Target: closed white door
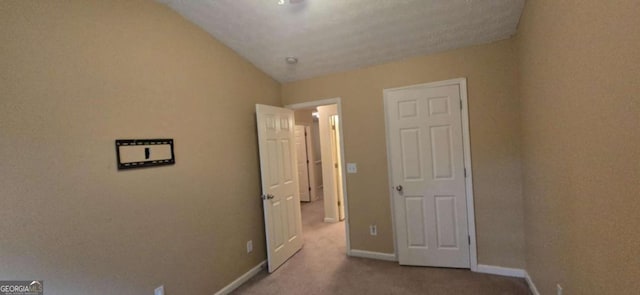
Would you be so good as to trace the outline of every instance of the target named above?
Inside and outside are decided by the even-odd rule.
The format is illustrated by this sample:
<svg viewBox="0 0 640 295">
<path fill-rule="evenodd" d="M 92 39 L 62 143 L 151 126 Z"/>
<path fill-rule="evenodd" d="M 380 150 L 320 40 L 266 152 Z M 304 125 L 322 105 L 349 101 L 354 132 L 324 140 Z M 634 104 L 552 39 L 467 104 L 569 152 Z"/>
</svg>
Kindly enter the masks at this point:
<svg viewBox="0 0 640 295">
<path fill-rule="evenodd" d="M 466 196 L 461 115 L 460 85 L 437 86 L 439 87 L 420 86 L 385 91 L 385 106 L 387 113 L 387 121 L 393 191 L 393 199 L 399 260 L 400 264 L 409 265 L 470 268 Z"/>
<path fill-rule="evenodd" d="M 294 124 L 294 115 L 292 110 L 263 105 L 256 105 L 261 175 L 267 248 L 268 266 L 269 272 L 273 272 L 289 258 L 301 249 L 303 242 L 300 209 L 299 189 L 296 168 Z"/>
<path fill-rule="evenodd" d="M 297 170 L 299 182 L 299 193 L 301 201 L 311 201 L 311 188 L 309 174 L 309 161 L 307 151 L 307 133 L 308 127 L 301 125 L 295 125 L 295 137 L 297 160 Z"/>
</svg>

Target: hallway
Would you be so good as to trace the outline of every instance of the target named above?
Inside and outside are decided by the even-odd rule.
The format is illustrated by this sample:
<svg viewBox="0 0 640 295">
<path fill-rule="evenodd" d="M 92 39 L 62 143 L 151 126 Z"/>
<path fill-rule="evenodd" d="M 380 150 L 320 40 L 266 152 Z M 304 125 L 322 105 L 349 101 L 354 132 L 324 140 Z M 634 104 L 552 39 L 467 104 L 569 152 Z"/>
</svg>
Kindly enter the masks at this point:
<svg viewBox="0 0 640 295">
<path fill-rule="evenodd" d="M 302 203 L 302 219 L 305 242 L 302 250 L 271 275 L 264 270 L 238 289 L 233 294 L 345 294 L 455 294 L 494 295 L 498 294 L 511 295 L 530 295 L 528 288 L 523 279 L 475 273 L 462 269 L 453 269 L 401 266 L 394 262 L 350 257 L 346 256 L 344 223 L 323 223 L 323 204 L 321 199 L 310 203 Z"/>
</svg>

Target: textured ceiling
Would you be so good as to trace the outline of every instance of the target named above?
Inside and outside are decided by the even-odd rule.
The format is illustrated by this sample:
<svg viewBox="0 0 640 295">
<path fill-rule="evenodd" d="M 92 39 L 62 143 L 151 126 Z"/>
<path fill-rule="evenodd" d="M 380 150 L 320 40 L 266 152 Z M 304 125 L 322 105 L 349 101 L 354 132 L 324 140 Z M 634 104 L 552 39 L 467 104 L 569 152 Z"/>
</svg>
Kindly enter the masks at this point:
<svg viewBox="0 0 640 295">
<path fill-rule="evenodd" d="M 279 0 L 158 0 L 175 10 L 250 61 L 260 69 L 281 82 L 294 81 L 386 62 L 413 56 L 432 53 L 509 38 L 515 33 L 525 0 L 306 0 L 296 4 L 278 5 Z M 299 58 L 298 64 L 288 65 L 284 60 L 288 55 Z"/>
</svg>

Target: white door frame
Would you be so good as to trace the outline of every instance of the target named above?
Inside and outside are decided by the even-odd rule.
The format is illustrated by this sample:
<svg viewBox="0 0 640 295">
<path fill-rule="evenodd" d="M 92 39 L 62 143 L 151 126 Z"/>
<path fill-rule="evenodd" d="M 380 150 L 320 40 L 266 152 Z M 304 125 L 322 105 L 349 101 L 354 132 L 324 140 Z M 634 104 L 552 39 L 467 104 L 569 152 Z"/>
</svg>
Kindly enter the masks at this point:
<svg viewBox="0 0 640 295">
<path fill-rule="evenodd" d="M 470 269 L 475 272 L 478 264 L 477 259 L 477 251 L 475 221 L 472 171 L 470 145 L 468 104 L 467 87 L 467 82 L 466 78 L 458 78 L 449 80 L 419 84 L 401 87 L 383 89 L 383 100 L 385 116 L 385 132 L 387 152 L 388 176 L 389 184 L 392 184 L 390 144 L 389 127 L 387 103 L 390 91 L 405 89 L 446 86 L 453 85 L 459 86 L 462 103 L 461 115 L 462 125 L 464 165 L 467 175 L 465 179 L 465 183 L 467 207 L 468 232 L 470 239 Z M 395 211 L 395 206 L 393 200 L 393 188 L 391 185 L 389 189 L 391 208 L 392 222 L 395 226 L 396 222 Z M 396 232 L 394 227 L 393 233 L 395 258 L 398 260 L 398 248 Z"/>
<path fill-rule="evenodd" d="M 338 115 L 341 121 L 339 125 L 340 139 L 340 151 L 342 171 L 346 171 L 346 164 L 344 150 L 344 134 L 343 129 L 344 123 L 342 111 L 342 105 L 340 96 L 335 98 L 317 100 L 308 102 L 285 105 L 285 108 L 294 110 L 305 109 L 321 106 L 334 104 L 337 105 Z M 346 245 L 346 251 L 348 256 L 351 256 L 351 252 L 349 228 L 349 217 L 346 175 L 346 173 L 342 173 L 342 182 L 343 184 L 342 189 L 343 193 L 345 217 L 344 221 L 345 225 Z"/>
</svg>

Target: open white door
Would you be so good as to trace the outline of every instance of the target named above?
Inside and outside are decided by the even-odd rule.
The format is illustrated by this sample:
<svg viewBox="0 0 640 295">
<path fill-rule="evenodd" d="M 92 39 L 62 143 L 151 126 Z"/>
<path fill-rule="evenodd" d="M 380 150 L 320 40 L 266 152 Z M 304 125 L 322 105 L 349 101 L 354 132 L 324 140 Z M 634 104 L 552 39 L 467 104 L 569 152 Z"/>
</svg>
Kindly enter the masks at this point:
<svg viewBox="0 0 640 295">
<path fill-rule="evenodd" d="M 400 264 L 413 265 L 470 268 L 470 259 L 468 232 L 463 139 L 463 133 L 461 119 L 461 88 L 457 85 L 409 87 L 384 91 L 390 154 L 392 186 L 394 186 L 393 201 L 399 260 Z"/>
<path fill-rule="evenodd" d="M 331 130 L 331 146 L 334 171 L 334 175 L 336 187 L 336 191 L 338 211 L 339 220 L 341 221 L 345 219 L 344 201 L 343 192 L 343 188 L 342 179 L 343 175 L 342 170 L 342 160 L 340 154 L 339 118 L 337 114 L 330 116 Z"/>
<path fill-rule="evenodd" d="M 287 109 L 263 105 L 256 105 L 257 122 L 263 199 L 268 263 L 268 272 L 273 272 L 302 247 L 303 242 L 299 193 L 295 152 L 294 117 L 293 111 Z"/>
<path fill-rule="evenodd" d="M 311 191 L 310 171 L 309 167 L 310 161 L 307 153 L 308 149 L 307 144 L 307 135 L 310 128 L 302 125 L 296 125 L 295 128 L 296 156 L 297 154 L 297 169 L 299 185 L 299 192 L 300 200 L 303 201 L 308 202 L 312 200 Z"/>
</svg>

